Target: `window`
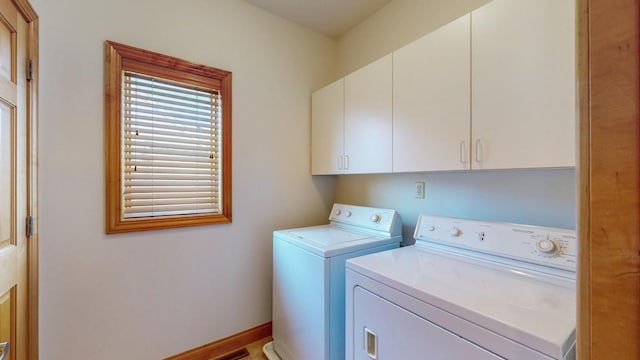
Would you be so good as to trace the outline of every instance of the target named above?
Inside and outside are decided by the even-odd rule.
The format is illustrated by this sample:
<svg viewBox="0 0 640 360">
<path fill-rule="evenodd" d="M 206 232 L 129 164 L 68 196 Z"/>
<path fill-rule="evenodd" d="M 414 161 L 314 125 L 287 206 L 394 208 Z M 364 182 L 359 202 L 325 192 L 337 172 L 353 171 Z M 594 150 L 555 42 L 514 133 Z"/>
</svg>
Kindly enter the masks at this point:
<svg viewBox="0 0 640 360">
<path fill-rule="evenodd" d="M 106 233 L 114 233 L 231 222 L 231 72 L 192 63 L 179 59 L 108 41 L 106 45 L 105 116 L 106 128 Z"/>
</svg>

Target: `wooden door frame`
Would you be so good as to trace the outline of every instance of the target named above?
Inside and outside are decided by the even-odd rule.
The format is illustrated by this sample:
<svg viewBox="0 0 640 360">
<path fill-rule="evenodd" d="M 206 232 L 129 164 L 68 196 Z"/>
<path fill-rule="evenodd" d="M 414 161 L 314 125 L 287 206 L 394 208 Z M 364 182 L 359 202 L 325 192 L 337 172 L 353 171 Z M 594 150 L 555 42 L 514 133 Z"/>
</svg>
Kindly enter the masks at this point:
<svg viewBox="0 0 640 360">
<path fill-rule="evenodd" d="M 579 359 L 590 359 L 590 348 L 587 344 L 591 343 L 589 324 L 590 313 L 589 315 L 590 301 L 589 290 L 590 275 L 588 258 L 590 258 L 589 235 L 589 159 L 589 134 L 590 125 L 589 110 L 590 106 L 589 95 L 589 8 L 588 10 L 589 0 L 577 0 L 577 71 L 576 76 L 578 83 L 578 129 L 577 133 L 578 155 L 578 171 L 576 171 L 578 199 L 577 227 L 579 239 L 578 270 L 577 279 L 578 287 L 577 292 L 578 304 L 576 336 L 577 340 L 577 355 Z"/>
<path fill-rule="evenodd" d="M 577 0 L 578 20 L 579 142 L 578 191 L 578 229 L 580 241 L 578 279 L 578 323 L 577 330 L 579 359 L 640 359 L 640 353 L 640 275 L 640 25 L 640 6 L 636 0 Z"/>
<path fill-rule="evenodd" d="M 38 345 L 38 235 L 38 154 L 38 108 L 39 50 L 39 17 L 28 0 L 12 0 L 28 25 L 28 39 L 27 58 L 31 60 L 32 64 L 31 80 L 26 82 L 27 89 L 26 116 L 28 122 L 27 129 L 27 183 L 27 214 L 33 218 L 33 232 L 27 243 L 27 342 L 26 346 L 27 352 L 25 360 L 37 360 L 39 356 Z"/>
</svg>

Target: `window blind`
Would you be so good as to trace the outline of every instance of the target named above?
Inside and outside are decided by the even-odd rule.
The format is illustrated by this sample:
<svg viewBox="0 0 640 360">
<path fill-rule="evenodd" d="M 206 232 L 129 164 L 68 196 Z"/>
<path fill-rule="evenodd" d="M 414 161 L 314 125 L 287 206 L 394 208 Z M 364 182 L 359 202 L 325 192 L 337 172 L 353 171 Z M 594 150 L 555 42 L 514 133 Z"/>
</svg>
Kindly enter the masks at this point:
<svg viewBox="0 0 640 360">
<path fill-rule="evenodd" d="M 205 90 L 155 77 L 123 71 L 122 120 L 122 194 L 123 218 L 193 214 L 220 213 L 221 202 L 220 175 L 220 154 L 221 100 L 219 92 L 212 90 Z"/>
</svg>

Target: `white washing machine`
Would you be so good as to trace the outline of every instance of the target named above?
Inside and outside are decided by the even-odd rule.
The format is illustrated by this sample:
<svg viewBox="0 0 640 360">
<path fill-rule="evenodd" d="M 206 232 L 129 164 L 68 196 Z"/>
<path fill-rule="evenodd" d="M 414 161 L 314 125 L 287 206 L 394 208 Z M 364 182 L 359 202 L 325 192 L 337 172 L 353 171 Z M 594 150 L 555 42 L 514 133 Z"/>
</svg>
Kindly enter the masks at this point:
<svg viewBox="0 0 640 360">
<path fill-rule="evenodd" d="M 352 257 L 397 248 L 402 239 L 400 218 L 394 210 L 339 204 L 334 204 L 327 225 L 275 231 L 273 239 L 273 300 L 272 341 L 264 346 L 264 354 L 271 360 L 336 360 L 344 358 L 345 341 L 345 261 Z"/>
<path fill-rule="evenodd" d="M 475 359 L 507 359 L 524 360 L 575 359 L 576 294 L 575 277 L 577 246 L 575 231 L 563 229 L 420 215 L 415 232 L 416 245 L 350 259 L 346 266 L 346 359 L 406 360 L 417 359 L 444 360 Z"/>
</svg>

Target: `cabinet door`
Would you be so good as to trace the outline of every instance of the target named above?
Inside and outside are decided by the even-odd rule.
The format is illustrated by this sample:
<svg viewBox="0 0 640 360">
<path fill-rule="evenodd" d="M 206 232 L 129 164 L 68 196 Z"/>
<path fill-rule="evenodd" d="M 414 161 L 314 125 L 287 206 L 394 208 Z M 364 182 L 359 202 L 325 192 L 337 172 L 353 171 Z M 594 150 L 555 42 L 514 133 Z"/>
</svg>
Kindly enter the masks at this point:
<svg viewBox="0 0 640 360">
<path fill-rule="evenodd" d="M 345 173 L 379 173 L 392 172 L 392 57 L 390 54 L 356 71 L 345 78 Z"/>
<path fill-rule="evenodd" d="M 497 169 L 508 168 L 553 167 L 575 166 L 575 40 L 574 0 L 495 0 L 472 12 L 472 112 L 473 168 Z"/>
<path fill-rule="evenodd" d="M 404 172 L 469 169 L 470 113 L 470 15 L 465 15 L 393 53 L 393 172 Z"/>
<path fill-rule="evenodd" d="M 318 90 L 312 94 L 312 174 L 316 175 L 341 173 L 343 166 L 344 136 L 344 80 L 341 79 L 323 88 Z"/>
</svg>

